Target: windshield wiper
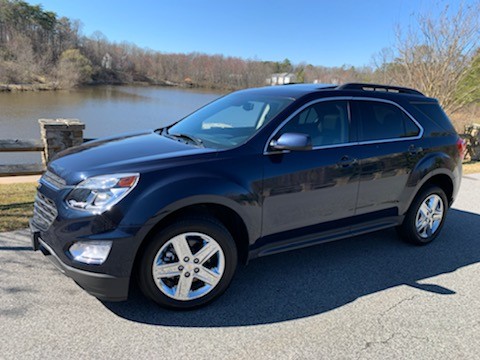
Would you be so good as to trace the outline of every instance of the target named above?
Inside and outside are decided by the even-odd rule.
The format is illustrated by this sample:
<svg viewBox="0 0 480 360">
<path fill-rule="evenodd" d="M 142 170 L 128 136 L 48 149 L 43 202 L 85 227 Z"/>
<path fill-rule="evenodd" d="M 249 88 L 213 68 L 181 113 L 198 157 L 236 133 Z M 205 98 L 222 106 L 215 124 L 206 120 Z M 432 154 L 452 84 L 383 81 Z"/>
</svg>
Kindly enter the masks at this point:
<svg viewBox="0 0 480 360">
<path fill-rule="evenodd" d="M 179 138 L 187 140 L 194 143 L 195 145 L 199 146 L 204 147 L 203 141 L 200 139 L 193 136 L 187 134 L 177 133 L 168 133 L 168 131 L 164 131 L 163 130 L 162 135 L 169 137 Z"/>
</svg>

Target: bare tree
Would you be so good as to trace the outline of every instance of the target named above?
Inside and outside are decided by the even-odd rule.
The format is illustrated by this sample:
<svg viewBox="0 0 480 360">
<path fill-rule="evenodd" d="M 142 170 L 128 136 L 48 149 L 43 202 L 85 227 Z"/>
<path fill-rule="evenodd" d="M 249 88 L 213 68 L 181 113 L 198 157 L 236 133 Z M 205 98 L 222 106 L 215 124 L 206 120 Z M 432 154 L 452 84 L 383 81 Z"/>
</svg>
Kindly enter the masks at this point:
<svg viewBox="0 0 480 360">
<path fill-rule="evenodd" d="M 417 16 L 417 26 L 408 28 L 406 32 L 397 27 L 396 43 L 392 50 L 384 50 L 378 55 L 381 65 L 377 64 L 377 74 L 388 83 L 392 83 L 416 88 L 423 92 L 427 95 L 438 99 L 446 112 L 451 114 L 465 106 L 471 98 L 468 93 L 458 93 L 459 85 L 469 70 L 479 45 L 480 25 L 479 21 L 480 3 L 476 1 L 474 5 L 466 6 L 462 4 L 454 13 L 447 5 L 439 15 L 426 14 Z"/>
</svg>

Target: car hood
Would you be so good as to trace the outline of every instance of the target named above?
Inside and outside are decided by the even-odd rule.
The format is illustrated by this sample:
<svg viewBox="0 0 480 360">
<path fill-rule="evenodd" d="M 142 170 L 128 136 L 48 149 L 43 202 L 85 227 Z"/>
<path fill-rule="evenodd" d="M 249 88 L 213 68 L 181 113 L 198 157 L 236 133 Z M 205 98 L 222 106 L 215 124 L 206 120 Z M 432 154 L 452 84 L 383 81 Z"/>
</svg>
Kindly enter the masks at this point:
<svg viewBox="0 0 480 360">
<path fill-rule="evenodd" d="M 152 130 L 143 132 L 129 133 L 118 136 L 91 141 L 79 146 L 68 149 L 58 154 L 49 165 L 49 169 L 66 180 L 70 183 L 75 183 L 86 177 L 96 175 L 123 172 L 138 172 L 157 169 L 166 164 L 171 163 L 173 158 L 178 161 L 187 156 L 209 153 L 216 153 L 216 149 L 201 148 L 165 137 Z"/>
</svg>

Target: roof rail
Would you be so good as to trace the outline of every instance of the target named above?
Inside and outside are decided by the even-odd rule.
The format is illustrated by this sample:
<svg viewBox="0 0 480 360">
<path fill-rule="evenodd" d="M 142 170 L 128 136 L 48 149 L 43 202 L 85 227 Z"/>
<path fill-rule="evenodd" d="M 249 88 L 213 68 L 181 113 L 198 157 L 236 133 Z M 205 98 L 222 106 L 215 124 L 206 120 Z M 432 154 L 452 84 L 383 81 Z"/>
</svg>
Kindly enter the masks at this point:
<svg viewBox="0 0 480 360">
<path fill-rule="evenodd" d="M 408 94 L 419 95 L 424 96 L 424 94 L 416 90 L 408 88 L 395 86 L 375 84 L 361 83 L 347 83 L 337 87 L 336 89 L 341 90 L 356 90 L 371 91 L 390 92 L 395 93 Z"/>
</svg>

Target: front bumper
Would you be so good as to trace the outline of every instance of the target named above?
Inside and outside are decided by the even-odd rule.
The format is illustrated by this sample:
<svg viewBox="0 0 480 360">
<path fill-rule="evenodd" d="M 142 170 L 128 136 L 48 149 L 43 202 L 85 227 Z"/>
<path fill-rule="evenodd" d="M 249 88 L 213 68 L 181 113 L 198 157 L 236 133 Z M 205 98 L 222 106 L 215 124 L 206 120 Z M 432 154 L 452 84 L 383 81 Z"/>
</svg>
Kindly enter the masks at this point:
<svg viewBox="0 0 480 360">
<path fill-rule="evenodd" d="M 34 251 L 39 250 L 52 262 L 57 269 L 67 276 L 71 278 L 81 287 L 90 294 L 104 301 L 122 301 L 128 298 L 129 285 L 130 277 L 117 277 L 107 274 L 97 273 L 75 268 L 64 263 L 51 247 L 41 238 L 41 234 L 31 222 L 30 224 L 32 247 Z"/>
</svg>

